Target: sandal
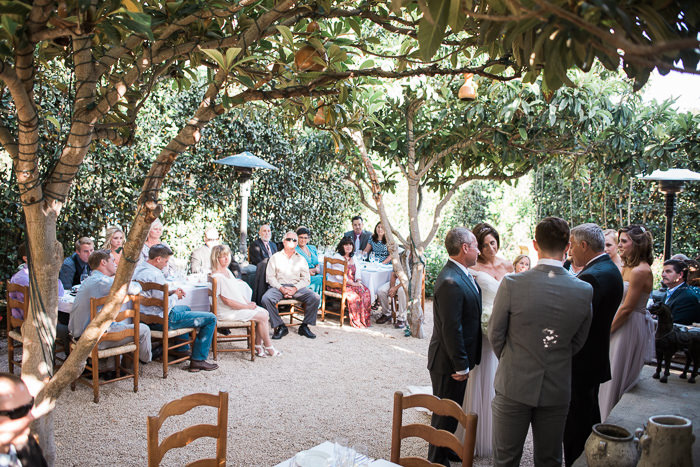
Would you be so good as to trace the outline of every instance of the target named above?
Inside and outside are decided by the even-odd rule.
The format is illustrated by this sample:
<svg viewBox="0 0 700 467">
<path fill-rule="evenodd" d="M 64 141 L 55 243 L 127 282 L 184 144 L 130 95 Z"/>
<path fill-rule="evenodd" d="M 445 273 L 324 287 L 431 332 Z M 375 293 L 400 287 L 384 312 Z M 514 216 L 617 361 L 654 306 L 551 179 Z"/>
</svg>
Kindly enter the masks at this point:
<svg viewBox="0 0 700 467">
<path fill-rule="evenodd" d="M 274 348 L 274 346 L 269 346 L 271 347 L 265 347 L 265 351 L 266 351 L 268 356 L 274 357 L 281 356 L 282 354 L 282 352 Z"/>
<path fill-rule="evenodd" d="M 267 356 L 263 348 L 263 345 L 255 345 L 255 355 L 258 357 L 263 358 Z"/>
</svg>

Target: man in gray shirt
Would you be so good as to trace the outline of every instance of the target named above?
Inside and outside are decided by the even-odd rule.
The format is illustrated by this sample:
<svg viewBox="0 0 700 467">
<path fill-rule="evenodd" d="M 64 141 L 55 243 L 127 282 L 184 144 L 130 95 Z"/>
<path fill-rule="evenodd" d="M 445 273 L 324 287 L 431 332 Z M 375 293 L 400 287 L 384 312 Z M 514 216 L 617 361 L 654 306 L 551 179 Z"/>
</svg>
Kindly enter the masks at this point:
<svg viewBox="0 0 700 467">
<path fill-rule="evenodd" d="M 89 277 L 82 282 L 72 307 L 68 326 L 71 334 L 75 339 L 79 338 L 90 323 L 90 299 L 104 297 L 108 295 L 113 282 L 117 267 L 109 250 L 96 250 L 89 256 L 88 263 L 92 271 Z M 146 363 L 151 361 L 151 333 L 147 324 L 139 323 L 139 358 L 141 362 Z M 113 322 L 107 330 L 109 332 L 121 331 L 128 328 L 133 329 L 133 324 L 128 324 L 124 322 Z M 123 345 L 129 340 L 128 338 L 121 341 L 108 341 L 100 343 L 98 349 L 104 349 Z M 129 294 L 138 294 L 141 290 L 139 284 L 132 282 L 129 287 Z"/>
</svg>

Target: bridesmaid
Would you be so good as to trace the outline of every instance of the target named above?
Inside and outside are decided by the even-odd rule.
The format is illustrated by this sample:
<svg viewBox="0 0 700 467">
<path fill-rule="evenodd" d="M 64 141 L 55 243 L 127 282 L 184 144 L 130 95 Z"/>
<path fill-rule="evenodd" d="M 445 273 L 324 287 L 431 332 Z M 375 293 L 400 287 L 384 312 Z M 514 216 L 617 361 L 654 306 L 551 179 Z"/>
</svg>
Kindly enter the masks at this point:
<svg viewBox="0 0 700 467">
<path fill-rule="evenodd" d="M 618 252 L 618 236 L 617 232 L 613 229 L 604 229 L 605 243 L 605 247 L 604 251 L 609 255 L 611 259 L 622 272 L 623 265 L 622 260 Z"/>
<path fill-rule="evenodd" d="M 308 245 L 310 238 L 310 231 L 305 227 L 299 227 L 296 231 L 298 239 L 298 243 L 296 250 L 307 262 L 309 268 L 310 278 L 310 283 L 309 288 L 317 294 L 321 294 L 322 282 L 321 268 L 319 264 L 318 253 L 316 246 Z"/>
<path fill-rule="evenodd" d="M 622 274 L 624 282 L 624 291 L 622 303 L 618 309 L 611 325 L 610 358 L 612 380 L 600 385 L 599 401 L 602 421 L 606 420 L 612 409 L 624 394 L 636 384 L 645 362 L 653 360 L 655 341 L 655 325 L 650 314 L 646 309 L 646 304 L 653 287 L 653 278 L 651 267 L 653 260 L 652 247 L 653 243 L 652 234 L 640 225 L 631 225 L 620 230 L 618 246 L 623 263 Z"/>
</svg>

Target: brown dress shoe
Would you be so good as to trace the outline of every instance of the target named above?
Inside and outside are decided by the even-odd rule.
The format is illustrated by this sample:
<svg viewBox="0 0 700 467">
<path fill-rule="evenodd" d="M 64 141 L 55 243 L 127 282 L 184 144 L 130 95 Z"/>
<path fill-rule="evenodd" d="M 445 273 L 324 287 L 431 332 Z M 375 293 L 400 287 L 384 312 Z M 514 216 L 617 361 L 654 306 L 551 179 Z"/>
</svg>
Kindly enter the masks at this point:
<svg viewBox="0 0 700 467">
<path fill-rule="evenodd" d="M 398 329 L 406 327 L 405 326 L 405 322 L 402 320 L 397 320 L 395 324 L 394 322 L 394 327 Z"/>
<path fill-rule="evenodd" d="M 382 324 L 386 323 L 391 320 L 391 316 L 389 315 L 383 315 L 378 318 L 377 317 L 376 323 L 378 324 Z"/>
<path fill-rule="evenodd" d="M 210 363 L 204 360 L 200 361 L 196 360 L 190 360 L 189 372 L 198 372 L 201 370 L 208 371 L 212 371 L 218 369 L 218 364 L 214 363 Z"/>
</svg>

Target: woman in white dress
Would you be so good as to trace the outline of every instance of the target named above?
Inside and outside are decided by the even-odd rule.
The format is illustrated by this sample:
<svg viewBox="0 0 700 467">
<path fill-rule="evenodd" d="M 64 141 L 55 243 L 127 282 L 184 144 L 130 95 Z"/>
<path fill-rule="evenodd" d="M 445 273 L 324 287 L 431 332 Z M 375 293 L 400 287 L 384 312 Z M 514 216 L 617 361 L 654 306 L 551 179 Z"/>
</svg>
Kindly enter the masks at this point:
<svg viewBox="0 0 700 467">
<path fill-rule="evenodd" d="M 488 340 L 486 329 L 491 312 L 495 296 L 501 281 L 506 274 L 514 272 L 514 268 L 510 262 L 497 256 L 500 245 L 500 237 L 495 228 L 486 223 L 479 223 L 472 230 L 477 240 L 480 252 L 475 266 L 468 269 L 481 289 L 482 303 L 482 309 L 481 322 L 483 335 L 482 340 L 482 352 L 480 364 L 470 371 L 463 406 L 466 413 L 473 412 L 478 415 L 475 454 L 480 457 L 489 457 L 493 456 L 492 443 L 492 417 L 491 402 L 495 396 L 494 381 L 498 361 Z M 464 432 L 460 425 L 456 434 L 459 439 L 463 439 Z"/>
<path fill-rule="evenodd" d="M 650 267 L 653 262 L 652 246 L 653 242 L 652 235 L 642 225 L 631 225 L 620 230 L 618 246 L 623 263 L 622 275 L 624 282 L 624 291 L 622 303 L 618 309 L 611 325 L 610 355 L 611 379 L 600 386 L 599 399 L 601 418 L 604 421 L 623 394 L 635 385 L 645 362 L 653 360 L 655 341 L 655 325 L 650 314 L 646 309 L 646 304 L 653 287 L 653 275 Z"/>
<path fill-rule="evenodd" d="M 212 248 L 211 261 L 212 272 L 211 277 L 217 279 L 217 319 L 221 321 L 231 320 L 242 321 L 254 321 L 256 325 L 256 353 L 257 357 L 278 356 L 282 353 L 275 349 L 270 340 L 269 313 L 263 308 L 251 301 L 252 291 L 248 284 L 241 280 L 234 277 L 228 267 L 231 261 L 231 251 L 227 245 L 217 245 Z"/>
</svg>

